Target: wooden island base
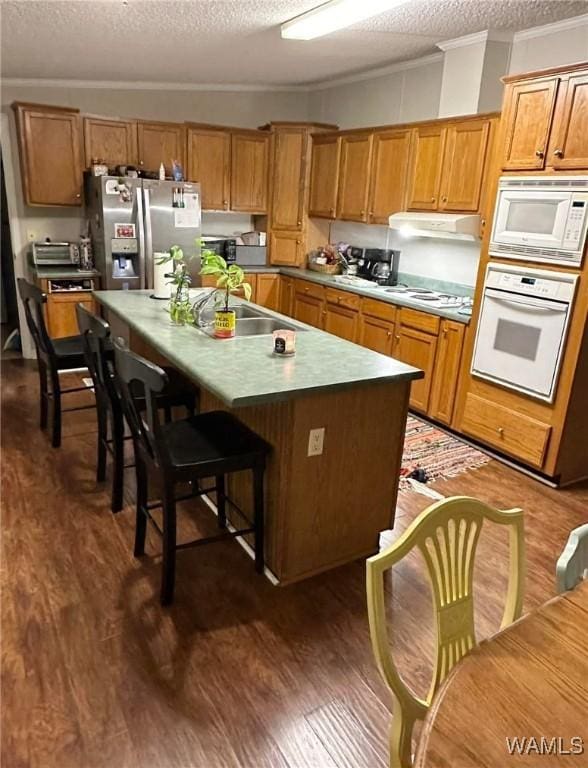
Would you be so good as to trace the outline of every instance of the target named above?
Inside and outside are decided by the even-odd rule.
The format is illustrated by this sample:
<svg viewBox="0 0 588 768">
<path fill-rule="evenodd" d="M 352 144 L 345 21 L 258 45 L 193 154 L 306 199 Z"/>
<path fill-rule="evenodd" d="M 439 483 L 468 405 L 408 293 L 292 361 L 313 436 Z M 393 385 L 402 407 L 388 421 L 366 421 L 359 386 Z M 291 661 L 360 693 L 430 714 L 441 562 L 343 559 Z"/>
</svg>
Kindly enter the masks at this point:
<svg viewBox="0 0 588 768">
<path fill-rule="evenodd" d="M 393 525 L 411 381 L 401 380 L 396 382 L 359 384 L 350 388 L 321 391 L 285 401 L 235 409 L 235 415 L 274 447 L 266 472 L 266 564 L 282 586 L 377 552 L 379 533 Z M 247 514 L 251 509 L 251 478 L 241 473 L 230 478 L 227 492 Z M 131 332 L 130 345 L 137 353 L 161 363 L 164 358 L 135 333 Z M 323 455 L 308 457 L 309 430 L 325 427 Z M 201 388 L 201 411 L 230 410 L 207 390 Z"/>
</svg>

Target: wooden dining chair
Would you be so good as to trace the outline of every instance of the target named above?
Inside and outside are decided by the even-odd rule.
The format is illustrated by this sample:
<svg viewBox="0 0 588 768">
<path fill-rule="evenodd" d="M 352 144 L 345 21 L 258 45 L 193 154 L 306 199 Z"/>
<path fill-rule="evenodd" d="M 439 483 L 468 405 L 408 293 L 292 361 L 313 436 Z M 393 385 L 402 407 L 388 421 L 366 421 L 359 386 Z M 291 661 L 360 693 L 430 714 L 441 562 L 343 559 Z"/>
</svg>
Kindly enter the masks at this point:
<svg viewBox="0 0 588 768">
<path fill-rule="evenodd" d="M 557 562 L 556 569 L 556 586 L 559 593 L 572 589 L 584 579 L 588 578 L 588 524 L 584 524 L 571 531 L 570 535 L 564 549 Z"/>
<path fill-rule="evenodd" d="M 519 509 L 500 511 L 470 497 L 453 497 L 436 503 L 422 512 L 394 544 L 367 560 L 367 604 L 372 645 L 379 671 L 392 692 L 394 707 L 390 738 L 390 768 L 410 768 L 412 764 L 411 752 L 413 728 L 416 720 L 423 719 L 439 686 L 450 671 L 476 644 L 474 620 L 473 573 L 477 545 L 484 521 L 510 526 L 510 565 L 508 589 L 501 627 L 505 627 L 521 615 L 525 566 L 523 512 Z M 436 623 L 436 657 L 432 682 L 426 699 L 419 698 L 405 682 L 396 669 L 390 649 L 391 633 L 386 622 L 386 594 L 384 584 L 385 573 L 416 547 L 424 558 L 433 594 Z"/>
</svg>

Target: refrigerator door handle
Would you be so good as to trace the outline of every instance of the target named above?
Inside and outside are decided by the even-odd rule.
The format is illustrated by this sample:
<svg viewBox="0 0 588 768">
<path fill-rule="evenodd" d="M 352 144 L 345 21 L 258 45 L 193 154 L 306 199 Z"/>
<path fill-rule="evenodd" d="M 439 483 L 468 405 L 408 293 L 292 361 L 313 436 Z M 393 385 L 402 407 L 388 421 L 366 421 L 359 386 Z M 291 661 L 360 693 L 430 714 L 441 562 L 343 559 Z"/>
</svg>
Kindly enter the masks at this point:
<svg viewBox="0 0 588 768">
<path fill-rule="evenodd" d="M 140 286 L 140 288 L 145 288 L 146 284 L 145 277 L 146 277 L 145 266 L 145 242 L 144 219 L 142 189 L 143 187 L 139 186 L 135 188 L 137 204 L 137 232 L 139 252 Z"/>
<path fill-rule="evenodd" d="M 145 276 L 145 280 L 144 284 L 146 288 L 152 288 L 153 276 L 153 246 L 150 201 L 150 190 L 147 188 L 143 188 L 145 213 L 144 211 L 145 224 L 144 228 L 145 234 L 145 258 L 144 262 Z"/>
</svg>

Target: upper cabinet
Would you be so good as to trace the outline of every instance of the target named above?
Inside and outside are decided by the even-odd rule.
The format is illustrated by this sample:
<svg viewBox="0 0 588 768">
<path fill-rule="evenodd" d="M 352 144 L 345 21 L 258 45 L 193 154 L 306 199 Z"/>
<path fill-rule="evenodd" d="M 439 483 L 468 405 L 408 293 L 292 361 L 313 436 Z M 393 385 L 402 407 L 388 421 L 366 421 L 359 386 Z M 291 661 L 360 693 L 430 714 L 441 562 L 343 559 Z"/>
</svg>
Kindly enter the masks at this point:
<svg viewBox="0 0 588 768">
<path fill-rule="evenodd" d="M 137 161 L 137 148 L 136 141 L 137 131 L 136 122 L 114 118 L 84 117 L 85 168 L 89 168 L 94 160 L 100 160 L 110 166 L 121 165 L 135 165 Z"/>
<path fill-rule="evenodd" d="M 579 65 L 570 71 L 556 70 L 531 78 L 506 78 L 504 107 L 502 169 L 507 170 L 578 170 L 588 167 L 588 72 L 585 65 Z"/>
<path fill-rule="evenodd" d="M 372 160 L 370 178 L 370 188 L 368 210 L 368 222 L 378 224 L 388 224 L 388 219 L 391 214 L 403 210 L 405 206 L 407 172 L 409 163 L 412 131 L 409 129 L 384 131 L 374 134 L 372 141 Z"/>
<path fill-rule="evenodd" d="M 252 213 L 267 213 L 269 165 L 269 149 L 270 137 L 268 133 L 260 131 L 240 131 L 231 133 L 231 210 Z"/>
<path fill-rule="evenodd" d="M 185 156 L 185 130 L 183 125 L 172 123 L 139 121 L 137 125 L 137 134 L 138 156 L 139 165 L 146 170 L 153 171 L 158 171 L 162 162 L 167 175 L 171 175 L 173 160 L 178 161 L 184 169 Z"/>
<path fill-rule="evenodd" d="M 76 206 L 82 204 L 82 180 L 81 133 L 79 110 L 65 109 L 28 104 L 15 103 L 13 107 L 16 114 L 23 189 L 26 204 L 36 206 Z"/>
<path fill-rule="evenodd" d="M 412 165 L 408 189 L 407 208 L 419 210 L 434 210 L 438 208 L 446 135 L 447 129 L 445 125 L 431 125 L 419 127 L 415 130 L 413 138 Z"/>
<path fill-rule="evenodd" d="M 231 154 L 231 135 L 227 130 L 209 129 L 197 126 L 188 126 L 187 135 L 187 178 L 191 181 L 201 183 L 202 209 L 213 210 L 228 210 L 230 206 Z"/>
<path fill-rule="evenodd" d="M 308 132 L 301 128 L 293 127 L 277 130 L 273 137 L 272 166 L 272 179 L 271 226 L 277 230 L 288 231 L 298 231 L 302 228 L 304 219 L 305 187 L 305 171 L 308 141 Z"/>
<path fill-rule="evenodd" d="M 326 218 L 335 218 L 336 213 L 339 167 L 341 148 L 341 140 L 339 136 L 327 135 L 313 135 L 313 141 L 310 190 L 309 215 Z"/>
<path fill-rule="evenodd" d="M 337 208 L 337 218 L 363 222 L 367 221 L 368 213 L 369 175 L 372 149 L 372 134 L 344 135 L 341 140 Z"/>
<path fill-rule="evenodd" d="M 447 129 L 440 193 L 439 210 L 448 211 L 468 211 L 475 212 L 479 210 L 490 135 L 491 120 L 481 120 L 452 124 Z"/>
<path fill-rule="evenodd" d="M 554 169 L 584 169 L 588 167 L 588 71 L 580 74 L 573 74 L 563 81 L 557 103 L 558 110 L 552 135 L 552 141 L 549 149 L 548 162 Z"/>
<path fill-rule="evenodd" d="M 555 77 L 535 82 L 523 82 L 511 86 L 504 117 L 505 131 L 505 144 L 503 162 L 503 168 L 507 170 L 541 169 L 545 167 L 547 148 L 559 79 Z"/>
</svg>

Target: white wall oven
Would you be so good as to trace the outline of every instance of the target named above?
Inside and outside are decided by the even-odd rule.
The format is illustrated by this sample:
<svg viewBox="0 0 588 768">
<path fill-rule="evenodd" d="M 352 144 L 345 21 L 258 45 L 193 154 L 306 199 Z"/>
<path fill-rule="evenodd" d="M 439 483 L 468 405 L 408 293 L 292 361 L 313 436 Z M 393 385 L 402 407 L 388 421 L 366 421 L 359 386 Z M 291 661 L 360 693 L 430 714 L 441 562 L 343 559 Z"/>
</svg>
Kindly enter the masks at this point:
<svg viewBox="0 0 588 768">
<path fill-rule="evenodd" d="M 525 394 L 550 403 L 554 400 L 575 292 L 577 275 L 491 263 L 487 269 L 471 370 L 472 374 Z"/>
<path fill-rule="evenodd" d="M 581 267 L 588 226 L 588 176 L 536 176 L 532 177 L 502 176 L 499 183 L 489 250 L 490 255 L 505 258 L 513 258 L 532 261 L 538 263 L 554 263 L 567 266 Z"/>
</svg>

